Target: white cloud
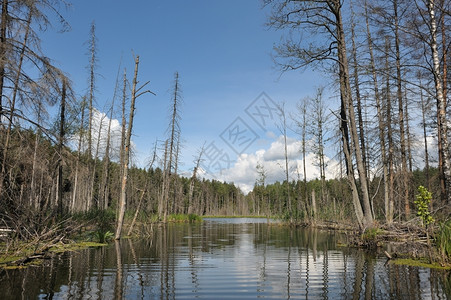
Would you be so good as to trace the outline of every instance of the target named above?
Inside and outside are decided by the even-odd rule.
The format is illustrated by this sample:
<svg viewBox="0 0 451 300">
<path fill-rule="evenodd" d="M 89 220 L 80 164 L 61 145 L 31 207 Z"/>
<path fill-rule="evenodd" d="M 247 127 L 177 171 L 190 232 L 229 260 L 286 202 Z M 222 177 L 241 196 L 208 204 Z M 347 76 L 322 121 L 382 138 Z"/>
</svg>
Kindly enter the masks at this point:
<svg viewBox="0 0 451 300">
<path fill-rule="evenodd" d="M 272 142 L 268 149 L 262 149 L 258 150 L 253 153 L 241 154 L 230 168 L 224 169 L 220 172 L 213 174 L 215 178 L 221 180 L 234 183 L 240 187 L 242 191 L 246 193 L 251 191 L 259 175 L 256 168 L 257 164 L 261 164 L 266 172 L 266 184 L 270 184 L 276 181 L 283 181 L 285 178 L 285 165 L 284 142 L 283 136 L 280 136 L 278 139 Z M 293 138 L 287 138 L 287 146 L 289 161 L 289 174 L 290 180 L 295 180 L 299 177 L 302 181 L 304 177 L 303 170 L 303 162 L 300 151 L 301 142 Z M 316 159 L 313 153 L 306 154 L 306 166 L 307 180 L 315 179 L 319 177 L 319 169 L 316 165 L 315 161 Z M 326 157 L 325 159 L 327 167 L 326 170 L 326 178 L 332 178 L 336 175 L 338 168 L 338 162 Z M 204 176 L 209 177 L 209 174 L 204 174 Z"/>
<path fill-rule="evenodd" d="M 110 118 L 104 113 L 94 109 L 93 112 L 93 118 L 91 138 L 93 150 L 92 151 L 94 157 L 98 144 L 99 146 L 98 157 L 103 157 L 105 152 L 108 133 L 108 129 Z M 118 159 L 121 140 L 121 127 L 120 122 L 116 119 L 111 119 L 110 138 L 110 154 L 113 159 Z M 69 138 L 69 143 L 74 149 L 78 147 L 79 137 L 78 133 Z M 88 144 L 87 139 L 87 135 L 84 136 L 82 147 L 82 151 L 86 151 Z M 134 143 L 132 142 L 131 148 L 134 149 Z M 85 124 L 89 121 L 85 120 Z M 86 128 L 88 127 L 86 124 Z"/>
</svg>

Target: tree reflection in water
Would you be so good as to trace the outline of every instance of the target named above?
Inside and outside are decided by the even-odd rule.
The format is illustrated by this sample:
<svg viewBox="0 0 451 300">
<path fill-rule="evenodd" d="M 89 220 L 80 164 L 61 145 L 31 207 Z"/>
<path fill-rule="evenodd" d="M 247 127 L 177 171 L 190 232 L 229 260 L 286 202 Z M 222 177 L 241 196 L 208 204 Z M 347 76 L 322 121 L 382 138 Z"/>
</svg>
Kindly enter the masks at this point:
<svg viewBox="0 0 451 300">
<path fill-rule="evenodd" d="M 343 242 L 343 237 L 338 234 L 308 229 L 286 227 L 275 224 L 267 224 L 265 220 L 208 220 L 201 224 L 170 224 L 159 226 L 150 240 L 126 240 L 101 248 L 57 255 L 41 266 L 15 270 L 2 270 L 0 274 L 1 299 L 61 298 L 68 299 L 101 298 L 105 299 L 154 298 L 169 299 L 186 298 L 223 299 L 228 297 L 247 298 L 356 299 L 444 299 L 451 297 L 451 277 L 450 272 L 413 267 L 385 264 L 386 259 L 364 251 L 336 246 L 338 241 Z"/>
</svg>

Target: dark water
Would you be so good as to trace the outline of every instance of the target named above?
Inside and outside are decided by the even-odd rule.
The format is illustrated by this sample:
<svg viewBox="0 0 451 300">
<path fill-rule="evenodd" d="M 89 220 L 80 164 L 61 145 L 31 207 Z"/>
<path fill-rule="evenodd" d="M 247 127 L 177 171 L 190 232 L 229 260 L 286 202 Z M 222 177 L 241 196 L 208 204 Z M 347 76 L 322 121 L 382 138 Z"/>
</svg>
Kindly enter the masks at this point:
<svg viewBox="0 0 451 300">
<path fill-rule="evenodd" d="M 273 224 L 269 226 L 264 219 L 208 219 L 202 224 L 170 224 L 166 227 L 155 227 L 153 240 L 125 240 L 107 247 L 57 255 L 42 266 L 18 270 L 0 271 L 0 299 L 224 299 L 254 299 L 259 298 L 292 299 L 451 299 L 451 272 L 385 264 L 386 258 L 372 255 L 360 250 L 337 247 L 337 243 L 346 241 L 345 237 L 333 233 L 304 229 L 292 229 Z"/>
</svg>

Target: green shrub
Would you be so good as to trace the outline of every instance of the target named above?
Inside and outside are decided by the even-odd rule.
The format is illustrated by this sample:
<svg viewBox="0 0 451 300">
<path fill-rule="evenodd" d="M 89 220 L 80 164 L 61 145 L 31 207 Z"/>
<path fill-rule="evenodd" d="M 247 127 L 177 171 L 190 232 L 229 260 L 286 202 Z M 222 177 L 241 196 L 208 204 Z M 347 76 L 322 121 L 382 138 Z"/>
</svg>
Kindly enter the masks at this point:
<svg viewBox="0 0 451 300">
<path fill-rule="evenodd" d="M 417 216 L 421 217 L 422 223 L 422 224 L 426 226 L 434 222 L 434 220 L 429 211 L 429 204 L 432 198 L 432 193 L 427 190 L 424 186 L 419 186 L 418 189 L 418 194 L 416 195 L 416 199 L 414 202 L 417 208 Z"/>
<path fill-rule="evenodd" d="M 91 241 L 95 241 L 99 243 L 106 243 L 112 240 L 114 236 L 114 233 L 110 231 L 103 232 L 99 230 L 92 232 L 91 237 Z"/>
</svg>

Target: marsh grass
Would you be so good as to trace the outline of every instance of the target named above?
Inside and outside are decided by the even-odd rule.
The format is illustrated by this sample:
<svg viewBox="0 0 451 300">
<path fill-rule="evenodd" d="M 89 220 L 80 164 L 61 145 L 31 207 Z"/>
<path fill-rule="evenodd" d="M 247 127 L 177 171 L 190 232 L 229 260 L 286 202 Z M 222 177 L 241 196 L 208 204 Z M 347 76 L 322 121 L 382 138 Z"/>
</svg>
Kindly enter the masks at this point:
<svg viewBox="0 0 451 300">
<path fill-rule="evenodd" d="M 438 231 L 435 236 L 435 240 L 436 246 L 440 254 L 443 263 L 448 262 L 450 261 L 451 257 L 451 219 L 450 219 L 445 222 L 439 224 L 439 228 Z"/>
</svg>

